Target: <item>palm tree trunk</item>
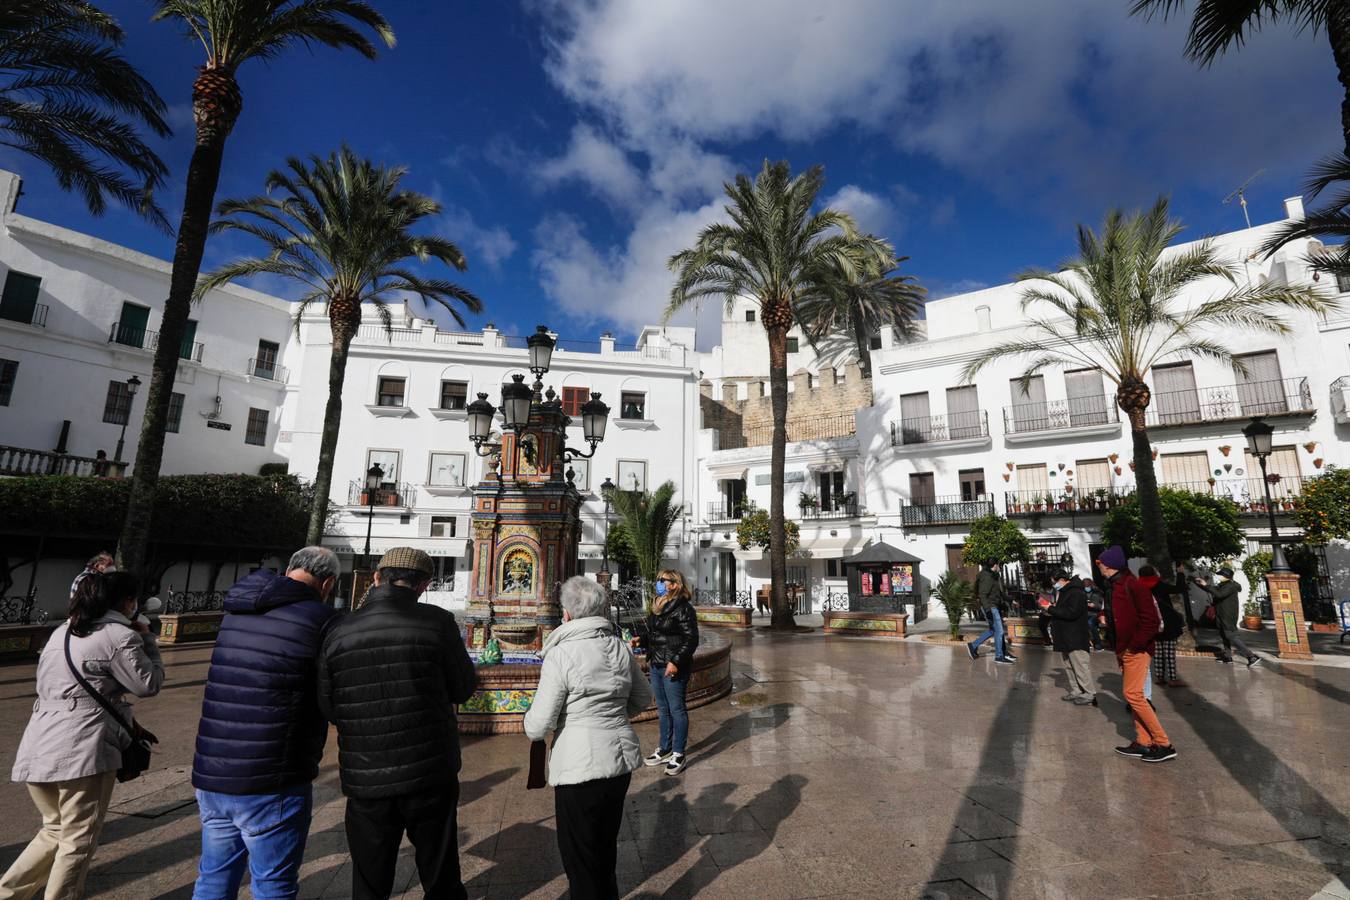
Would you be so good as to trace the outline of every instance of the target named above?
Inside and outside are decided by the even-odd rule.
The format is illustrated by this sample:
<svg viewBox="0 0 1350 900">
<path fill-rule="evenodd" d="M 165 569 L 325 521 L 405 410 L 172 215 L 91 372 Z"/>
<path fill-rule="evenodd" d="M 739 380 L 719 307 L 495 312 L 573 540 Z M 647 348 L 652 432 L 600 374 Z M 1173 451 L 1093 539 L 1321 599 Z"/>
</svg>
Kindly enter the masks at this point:
<svg viewBox="0 0 1350 900">
<path fill-rule="evenodd" d="M 870 335 L 866 333 L 860 320 L 855 318 L 853 322 L 854 339 L 859 359 L 859 367 L 864 377 L 871 378 L 870 339 Z"/>
<path fill-rule="evenodd" d="M 218 139 L 197 142 L 189 165 L 184 204 L 177 235 L 169 293 L 165 304 L 132 476 L 132 485 L 118 551 L 119 567 L 138 575 L 143 574 L 150 532 L 155 493 L 162 460 L 168 413 L 194 290 L 201 264 L 223 157 L 225 138 L 222 134 Z"/>
<path fill-rule="evenodd" d="M 318 462 L 315 478 L 314 498 L 306 539 L 308 545 L 319 545 L 322 540 L 330 498 L 333 469 L 342 416 L 342 394 L 350 345 L 355 333 L 348 327 L 338 326 L 333 329 L 333 341 L 330 359 L 329 391 L 322 431 Z"/>
<path fill-rule="evenodd" d="M 770 554 L 771 598 L 771 628 L 778 630 L 791 630 L 795 628 L 793 610 L 788 606 L 786 590 L 786 540 L 784 498 L 787 405 L 787 329 L 776 327 L 768 330 L 773 428 L 771 451 Z"/>
<path fill-rule="evenodd" d="M 1344 147 L 1346 154 L 1350 155 L 1350 4 L 1342 0 L 1334 0 L 1326 6 L 1327 31 L 1338 73 L 1338 78 L 1343 90 L 1341 113 Z"/>
</svg>

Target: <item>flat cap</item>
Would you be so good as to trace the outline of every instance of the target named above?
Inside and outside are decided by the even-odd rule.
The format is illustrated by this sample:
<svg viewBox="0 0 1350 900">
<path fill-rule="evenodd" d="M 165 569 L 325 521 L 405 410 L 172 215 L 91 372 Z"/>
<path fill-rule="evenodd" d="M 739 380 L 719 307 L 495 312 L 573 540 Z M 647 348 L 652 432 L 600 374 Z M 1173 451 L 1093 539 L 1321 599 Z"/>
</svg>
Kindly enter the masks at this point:
<svg viewBox="0 0 1350 900">
<path fill-rule="evenodd" d="M 397 568 L 413 570 L 429 576 L 433 575 L 435 570 L 430 556 L 425 552 L 419 549 L 408 547 L 395 547 L 386 552 L 378 562 L 376 569 Z"/>
</svg>

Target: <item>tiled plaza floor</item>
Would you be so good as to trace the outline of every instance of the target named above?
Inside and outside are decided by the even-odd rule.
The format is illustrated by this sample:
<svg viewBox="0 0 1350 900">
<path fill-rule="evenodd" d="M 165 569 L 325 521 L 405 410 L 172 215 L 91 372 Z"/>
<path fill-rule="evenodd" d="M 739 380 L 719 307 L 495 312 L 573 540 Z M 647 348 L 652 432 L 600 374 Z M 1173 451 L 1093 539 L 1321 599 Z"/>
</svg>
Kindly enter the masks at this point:
<svg viewBox="0 0 1350 900">
<path fill-rule="evenodd" d="M 1028 649 L 1014 668 L 935 645 L 756 633 L 735 637 L 736 690 L 730 698 L 692 713 L 691 767 L 674 780 L 645 769 L 634 778 L 619 856 L 620 887 L 631 897 L 1128 897 L 1189 895 L 1266 898 L 1341 896 L 1337 880 L 1350 863 L 1350 669 L 1316 666 L 1229 667 L 1198 658 L 1179 662 L 1187 688 L 1155 692 L 1159 713 L 1181 754 L 1174 762 L 1146 766 L 1110 752 L 1131 733 L 1111 655 L 1094 654 L 1102 706 L 1094 709 L 1061 702 L 1064 680 L 1051 653 Z M 89 883 L 91 897 L 187 897 L 200 839 L 187 773 L 208 649 L 169 650 L 170 680 L 160 697 L 143 704 L 143 718 L 163 739 L 156 773 L 119 788 Z M 555 898 L 566 893 L 553 832 L 551 792 L 524 790 L 528 745 L 522 736 L 466 739 L 460 850 L 470 896 Z M 302 887 L 304 897 L 346 897 L 350 887 L 332 740 L 318 789 Z M 0 667 L 0 761 L 9 766 L 31 703 L 32 666 Z M 0 786 L 0 868 L 14 859 L 39 822 L 22 786 Z M 398 886 L 420 897 L 406 846 Z M 652 745 L 655 723 L 639 727 L 646 748 Z"/>
</svg>

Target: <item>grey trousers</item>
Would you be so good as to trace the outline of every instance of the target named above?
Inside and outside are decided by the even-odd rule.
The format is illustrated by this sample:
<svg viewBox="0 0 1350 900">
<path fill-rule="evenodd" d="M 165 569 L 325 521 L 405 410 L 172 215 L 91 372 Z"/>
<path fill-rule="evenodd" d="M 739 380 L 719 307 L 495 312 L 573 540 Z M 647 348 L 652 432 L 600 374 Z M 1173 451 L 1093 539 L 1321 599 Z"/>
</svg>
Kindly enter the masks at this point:
<svg viewBox="0 0 1350 900">
<path fill-rule="evenodd" d="M 1069 693 L 1075 693 L 1081 696 L 1095 696 L 1089 652 L 1085 650 L 1074 651 L 1061 653 L 1069 686 Z"/>
<path fill-rule="evenodd" d="M 1249 659 L 1254 655 L 1241 639 L 1238 634 L 1237 624 L 1229 625 L 1220 618 L 1217 622 L 1223 646 L 1222 659 L 1231 659 L 1231 649 L 1235 648 L 1245 658 Z"/>
</svg>

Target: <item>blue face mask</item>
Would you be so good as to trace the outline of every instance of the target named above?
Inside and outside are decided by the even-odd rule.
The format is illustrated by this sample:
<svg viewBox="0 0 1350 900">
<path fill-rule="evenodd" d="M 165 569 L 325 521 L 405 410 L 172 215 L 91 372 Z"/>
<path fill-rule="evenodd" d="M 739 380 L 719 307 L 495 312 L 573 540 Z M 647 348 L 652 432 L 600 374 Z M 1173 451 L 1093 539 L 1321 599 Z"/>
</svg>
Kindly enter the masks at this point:
<svg viewBox="0 0 1350 900">
<path fill-rule="evenodd" d="M 657 596 L 664 596 L 668 590 L 668 586 L 666 582 L 658 580 L 655 584 L 655 592 Z"/>
</svg>

